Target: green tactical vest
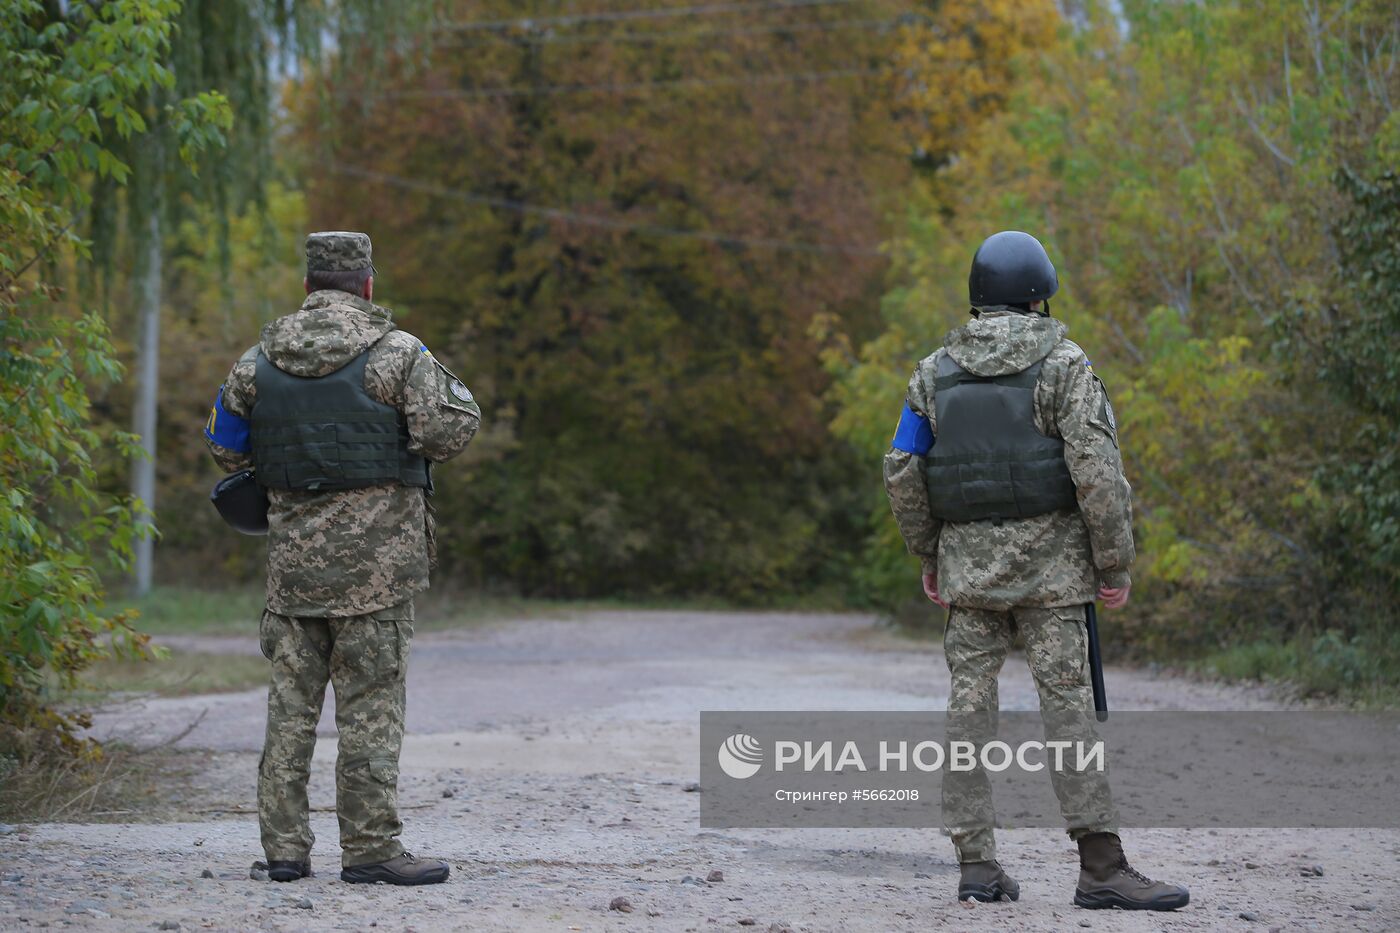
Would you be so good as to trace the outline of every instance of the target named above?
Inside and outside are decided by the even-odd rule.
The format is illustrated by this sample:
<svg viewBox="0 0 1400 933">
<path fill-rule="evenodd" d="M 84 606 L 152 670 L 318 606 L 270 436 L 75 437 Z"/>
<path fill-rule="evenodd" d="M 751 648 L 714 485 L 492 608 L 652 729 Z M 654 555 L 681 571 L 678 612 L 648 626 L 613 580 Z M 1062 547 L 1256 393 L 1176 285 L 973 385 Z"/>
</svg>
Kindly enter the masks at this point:
<svg viewBox="0 0 1400 933">
<path fill-rule="evenodd" d="M 926 481 L 932 515 L 942 520 L 957 522 L 1026 518 L 1054 511 L 1078 508 L 1075 487 L 1064 458 L 1064 441 L 1041 434 L 1034 424 L 1033 393 L 1044 359 L 1018 373 L 984 378 L 965 371 L 944 352 L 934 373 L 936 439 L 926 458 Z"/>
<path fill-rule="evenodd" d="M 409 438 L 405 418 L 395 408 L 372 399 L 363 387 L 369 349 L 338 370 L 321 377 L 298 377 L 278 369 L 259 350 L 255 372 L 256 400 L 251 413 L 251 443 L 257 480 L 263 486 L 294 490 L 341 490 L 393 483 L 431 488 L 428 461 L 408 451 Z"/>
</svg>

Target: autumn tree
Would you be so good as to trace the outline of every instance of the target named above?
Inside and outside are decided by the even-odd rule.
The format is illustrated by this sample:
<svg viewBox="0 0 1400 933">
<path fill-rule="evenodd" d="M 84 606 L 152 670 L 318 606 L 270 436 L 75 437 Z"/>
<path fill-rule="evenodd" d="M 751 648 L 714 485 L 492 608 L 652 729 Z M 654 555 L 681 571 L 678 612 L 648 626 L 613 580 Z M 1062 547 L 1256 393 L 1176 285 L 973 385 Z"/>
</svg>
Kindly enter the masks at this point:
<svg viewBox="0 0 1400 933">
<path fill-rule="evenodd" d="M 973 130 L 989 117 L 1000 112 L 1016 85 L 1017 58 L 1026 50 L 1047 48 L 1056 41 L 1060 18 L 1053 0 L 992 0 L 988 2 L 952 2 L 920 3 L 901 18 L 893 58 L 899 68 L 900 101 L 910 118 L 908 123 L 920 161 L 937 168 L 966 149 Z"/>
<path fill-rule="evenodd" d="M 333 132 L 304 132 L 312 225 L 366 229 L 374 236 L 381 275 L 376 293 L 478 392 L 486 426 L 463 471 L 441 470 L 443 547 L 463 580 L 503 582 L 537 594 L 709 592 L 744 598 L 769 597 L 837 578 L 849 490 L 862 481 L 845 450 L 830 437 L 819 351 L 823 332 L 870 334 L 883 271 L 884 193 L 904 173 L 908 155 L 890 115 L 892 8 L 878 3 L 709 15 L 655 8 L 646 19 L 551 15 L 510 3 L 463 4 L 456 23 L 440 26 L 428 68 L 406 68 L 377 92 L 352 82 L 315 89 L 338 100 Z"/>
</svg>

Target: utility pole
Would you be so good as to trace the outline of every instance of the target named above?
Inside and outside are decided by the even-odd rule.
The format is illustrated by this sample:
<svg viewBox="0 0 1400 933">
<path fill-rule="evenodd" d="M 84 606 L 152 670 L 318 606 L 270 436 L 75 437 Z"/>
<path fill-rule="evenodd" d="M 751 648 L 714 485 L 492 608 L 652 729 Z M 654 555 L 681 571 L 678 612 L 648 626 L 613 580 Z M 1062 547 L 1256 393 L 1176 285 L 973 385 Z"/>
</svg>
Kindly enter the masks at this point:
<svg viewBox="0 0 1400 933">
<path fill-rule="evenodd" d="M 133 546 L 133 585 L 136 596 L 145 596 L 152 586 L 154 551 L 154 514 L 156 489 L 157 439 L 157 405 L 159 378 L 159 346 L 162 288 L 162 253 L 160 207 L 152 204 L 147 227 L 138 297 L 139 333 L 136 356 L 136 390 L 133 411 L 133 430 L 139 437 L 145 456 L 135 460 L 132 466 L 131 494 L 152 513 L 138 518 L 138 534 Z"/>
</svg>

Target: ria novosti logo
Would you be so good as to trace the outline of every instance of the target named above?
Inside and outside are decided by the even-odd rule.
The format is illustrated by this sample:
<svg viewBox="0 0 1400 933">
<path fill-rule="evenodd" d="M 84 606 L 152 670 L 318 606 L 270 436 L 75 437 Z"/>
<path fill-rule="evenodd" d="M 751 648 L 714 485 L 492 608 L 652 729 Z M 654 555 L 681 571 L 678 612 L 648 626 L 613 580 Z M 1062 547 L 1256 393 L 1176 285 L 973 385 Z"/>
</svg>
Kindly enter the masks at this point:
<svg viewBox="0 0 1400 933">
<path fill-rule="evenodd" d="M 753 737 L 744 733 L 737 733 L 728 737 L 720 747 L 717 754 L 719 765 L 726 775 L 735 779 L 745 779 L 751 777 L 760 770 L 763 760 L 763 752 L 760 743 Z"/>
<path fill-rule="evenodd" d="M 937 741 L 879 741 L 872 760 L 867 761 L 872 749 L 863 750 L 858 742 L 778 740 L 774 744 L 773 770 L 780 773 L 791 769 L 802 773 L 885 772 L 989 771 L 1002 772 L 1013 768 L 1026 772 L 1038 772 L 1050 768 L 1057 772 L 1105 771 L 1105 743 L 1100 739 L 1087 743 L 1081 740 L 1024 741 L 1015 746 L 997 739 L 980 744 L 969 740 L 952 740 L 945 745 Z M 754 776 L 763 767 L 765 755 L 762 744 L 750 734 L 739 732 L 730 735 L 718 748 L 717 759 L 723 773 L 739 781 Z"/>
</svg>

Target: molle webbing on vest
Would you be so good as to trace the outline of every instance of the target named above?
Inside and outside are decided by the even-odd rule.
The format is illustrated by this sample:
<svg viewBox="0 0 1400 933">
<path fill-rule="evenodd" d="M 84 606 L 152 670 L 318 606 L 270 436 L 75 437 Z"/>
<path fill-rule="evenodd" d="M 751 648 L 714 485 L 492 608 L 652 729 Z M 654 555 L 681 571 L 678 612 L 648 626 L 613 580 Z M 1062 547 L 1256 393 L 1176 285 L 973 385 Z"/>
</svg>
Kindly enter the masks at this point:
<svg viewBox="0 0 1400 933">
<path fill-rule="evenodd" d="M 1022 372 L 985 378 L 964 371 L 945 352 L 939 360 L 934 381 L 936 440 L 926 459 L 926 476 L 931 513 L 939 519 L 956 522 L 1030 517 L 1057 510 L 1078 508 L 1074 484 L 1064 460 L 1064 441 L 1043 435 L 1035 429 L 1033 396 L 1043 359 Z"/>
<path fill-rule="evenodd" d="M 283 372 L 259 352 L 255 375 L 257 399 L 251 414 L 253 458 L 258 481 L 264 486 L 297 490 L 339 490 L 394 483 L 424 487 L 430 486 L 427 460 L 408 451 L 409 436 L 404 418 L 395 408 L 370 398 L 363 385 L 369 349 L 338 370 L 322 377 L 300 377 Z"/>
</svg>

